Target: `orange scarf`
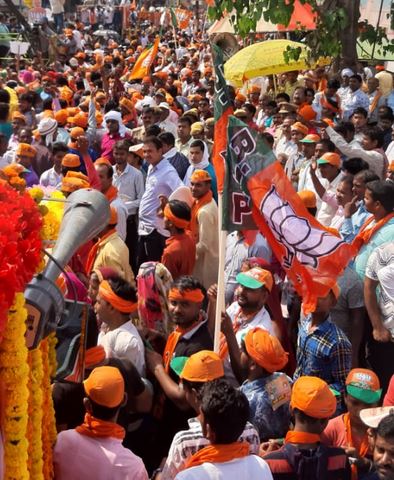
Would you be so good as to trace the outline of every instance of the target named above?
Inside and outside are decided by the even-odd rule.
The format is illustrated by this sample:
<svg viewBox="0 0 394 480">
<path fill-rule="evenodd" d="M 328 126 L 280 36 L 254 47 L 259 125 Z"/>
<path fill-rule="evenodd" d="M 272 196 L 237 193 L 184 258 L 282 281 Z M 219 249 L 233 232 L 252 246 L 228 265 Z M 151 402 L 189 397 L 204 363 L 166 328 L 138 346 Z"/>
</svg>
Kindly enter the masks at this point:
<svg viewBox="0 0 394 480">
<path fill-rule="evenodd" d="M 200 465 L 204 463 L 224 463 L 236 459 L 245 457 L 249 455 L 249 444 L 245 442 L 235 442 L 230 444 L 222 444 L 210 445 L 203 448 L 190 457 L 190 458 L 186 463 L 184 469 L 186 469 Z"/>
<path fill-rule="evenodd" d="M 118 190 L 115 186 L 111 185 L 107 191 L 106 190 L 105 195 L 107 199 L 110 203 L 116 198 L 118 194 Z"/>
<path fill-rule="evenodd" d="M 94 438 L 100 438 L 113 437 L 122 440 L 125 436 L 125 432 L 124 428 L 117 424 L 113 422 L 105 421 L 94 417 L 88 413 L 85 413 L 84 423 L 77 427 L 76 431 L 82 435 L 85 435 Z"/>
<path fill-rule="evenodd" d="M 99 238 L 97 242 L 93 245 L 89 252 L 87 261 L 86 262 L 85 270 L 87 275 L 91 275 L 90 274 L 93 269 L 94 263 L 96 259 L 97 255 L 99 249 L 108 238 L 115 233 L 116 233 L 116 229 L 114 228 L 110 230 L 103 236 L 104 237 Z"/>
<path fill-rule="evenodd" d="M 186 333 L 196 327 L 200 320 L 199 320 L 190 327 L 186 329 L 178 326 L 176 328 L 169 336 L 167 340 L 163 355 L 163 359 L 165 370 L 168 374 L 170 366 L 170 363 L 172 359 L 177 345 L 181 337 Z"/>
<path fill-rule="evenodd" d="M 376 223 L 372 228 L 366 229 L 371 224 L 374 219 L 373 216 L 366 220 L 362 226 L 358 234 L 353 241 L 352 245 L 357 249 L 357 253 L 361 248 L 361 247 L 369 242 L 375 233 L 393 218 L 394 218 L 394 213 L 392 213 L 387 215 Z"/>
<path fill-rule="evenodd" d="M 212 192 L 213 191 L 208 191 L 204 196 L 194 202 L 191 212 L 191 216 L 190 229 L 193 236 L 197 241 L 198 239 L 198 222 L 197 218 L 198 212 L 203 206 L 211 202 L 213 197 Z"/>
<path fill-rule="evenodd" d="M 369 451 L 369 447 L 367 434 L 364 435 L 358 449 L 355 445 L 352 436 L 352 432 L 349 413 L 343 414 L 343 420 L 345 427 L 345 432 L 346 436 L 347 446 L 356 448 L 360 457 L 365 457 Z M 358 476 L 357 466 L 353 464 L 351 466 L 352 476 L 352 480 L 357 480 Z"/>
<path fill-rule="evenodd" d="M 320 435 L 306 432 L 294 431 L 288 431 L 285 438 L 285 443 L 304 444 L 308 444 L 319 443 L 320 441 Z"/>
<path fill-rule="evenodd" d="M 374 98 L 371 105 L 370 104 L 369 111 L 370 113 L 374 112 L 380 99 L 382 95 L 381 92 L 377 91 L 377 93 Z"/>
</svg>

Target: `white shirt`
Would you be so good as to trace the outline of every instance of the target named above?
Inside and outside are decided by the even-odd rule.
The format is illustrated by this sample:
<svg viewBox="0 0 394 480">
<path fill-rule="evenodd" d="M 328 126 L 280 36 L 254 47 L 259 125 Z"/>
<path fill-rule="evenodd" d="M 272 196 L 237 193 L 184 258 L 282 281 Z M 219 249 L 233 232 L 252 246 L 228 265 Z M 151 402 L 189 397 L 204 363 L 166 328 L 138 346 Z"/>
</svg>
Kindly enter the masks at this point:
<svg viewBox="0 0 394 480">
<path fill-rule="evenodd" d="M 255 455 L 249 455 L 239 459 L 232 460 L 228 462 L 218 463 L 204 463 L 201 465 L 184 470 L 176 475 L 175 480 L 243 480 L 249 479 L 253 480 L 257 479 L 262 480 L 273 480 L 271 472 L 267 463 L 261 458 Z"/>
<path fill-rule="evenodd" d="M 343 113 L 343 119 L 348 120 L 353 113 L 355 109 L 360 107 L 364 108 L 368 113 L 369 109 L 369 96 L 360 89 L 352 91 L 349 87 L 349 90 L 343 95 L 342 99 L 341 106 Z"/>
<path fill-rule="evenodd" d="M 156 166 L 149 165 L 145 191 L 141 200 L 139 212 L 139 225 L 138 232 L 140 236 L 149 235 L 155 229 L 163 236 L 169 236 L 169 232 L 164 227 L 164 220 L 158 217 L 157 212 L 160 205 L 159 195 L 163 195 L 168 198 L 174 190 L 183 185 L 178 174 L 172 165 L 166 159 L 162 159 Z"/>
<path fill-rule="evenodd" d="M 287 140 L 286 136 L 282 136 L 279 140 L 274 150 L 277 157 L 280 154 L 285 154 L 289 157 L 292 155 L 296 154 L 298 150 L 297 145 L 291 140 Z"/>
<path fill-rule="evenodd" d="M 336 213 L 337 209 L 327 203 L 323 201 L 316 215 L 316 219 L 325 226 L 330 226 L 332 220 Z M 335 194 L 338 186 L 342 179 L 342 175 L 340 172 L 334 179 L 331 183 L 327 183 L 326 192 L 327 193 Z"/>
<path fill-rule="evenodd" d="M 114 330 L 104 333 L 100 331 L 98 338 L 98 345 L 102 345 L 105 351 L 107 358 L 111 358 L 126 359 L 130 361 L 134 364 L 141 376 L 145 376 L 145 361 L 144 346 L 140 336 L 136 328 L 131 321 L 127 322 Z"/>
<path fill-rule="evenodd" d="M 39 184 L 45 187 L 51 186 L 56 188 L 61 182 L 63 177 L 62 178 L 62 174 L 58 174 L 55 170 L 54 167 L 51 168 L 42 173 Z"/>
<path fill-rule="evenodd" d="M 176 139 L 177 135 L 177 127 L 175 123 L 168 118 L 165 119 L 165 120 L 160 123 L 159 122 L 159 126 L 164 132 L 168 132 L 173 134 Z"/>
<path fill-rule="evenodd" d="M 120 238 L 125 242 L 127 231 L 127 223 L 128 211 L 126 206 L 122 199 L 118 196 L 111 202 L 111 206 L 115 208 L 117 213 L 117 220 L 116 230 Z"/>
<path fill-rule="evenodd" d="M 142 172 L 127 163 L 125 170 L 120 175 L 114 166 L 113 184 L 118 190 L 118 195 L 126 206 L 129 215 L 136 214 L 140 204 L 144 191 L 144 180 Z"/>
</svg>

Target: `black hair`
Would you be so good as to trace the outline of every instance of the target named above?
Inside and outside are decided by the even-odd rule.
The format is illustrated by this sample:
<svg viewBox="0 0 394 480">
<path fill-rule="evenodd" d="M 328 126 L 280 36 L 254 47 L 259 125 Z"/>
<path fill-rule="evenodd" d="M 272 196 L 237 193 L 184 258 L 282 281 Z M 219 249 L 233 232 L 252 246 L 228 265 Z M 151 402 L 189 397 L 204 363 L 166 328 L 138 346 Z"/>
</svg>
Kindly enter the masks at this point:
<svg viewBox="0 0 394 480">
<path fill-rule="evenodd" d="M 310 214 L 314 217 L 316 216 L 317 211 L 317 207 L 308 207 L 307 209 Z"/>
<path fill-rule="evenodd" d="M 366 184 L 373 181 L 380 180 L 379 176 L 375 173 L 372 171 L 368 169 L 366 169 L 361 171 L 354 175 L 358 178 L 362 179 L 365 184 Z"/>
<path fill-rule="evenodd" d="M 174 147 L 175 143 L 175 136 L 170 132 L 163 132 L 158 135 L 159 140 L 164 144 Z"/>
<path fill-rule="evenodd" d="M 148 106 L 143 108 L 141 114 L 147 113 L 151 114 L 155 114 L 155 109 L 152 107 Z"/>
<path fill-rule="evenodd" d="M 104 163 L 104 162 L 100 164 L 99 163 L 99 167 L 105 167 L 107 175 L 107 178 L 113 178 L 113 173 L 114 173 L 112 165 L 107 164 L 109 163 Z"/>
<path fill-rule="evenodd" d="M 361 85 L 362 81 L 362 77 L 359 75 L 357 74 L 355 74 L 349 77 L 351 78 L 348 79 L 356 79 Z"/>
<path fill-rule="evenodd" d="M 247 110 L 248 112 L 254 116 L 256 113 L 256 108 L 253 104 L 249 103 L 246 103 L 243 105 L 243 109 Z"/>
<path fill-rule="evenodd" d="M 334 127 L 334 130 L 342 135 L 346 135 L 348 133 L 353 133 L 355 132 L 355 128 L 353 124 L 350 122 L 342 122 L 340 123 Z"/>
<path fill-rule="evenodd" d="M 290 102 L 290 97 L 287 93 L 283 92 L 282 93 L 278 93 L 275 98 L 275 99 L 278 103 L 282 103 L 278 100 L 280 99 L 284 99 L 286 103 Z"/>
<path fill-rule="evenodd" d="M 205 382 L 195 382 L 189 381 L 185 379 L 182 379 L 182 382 L 183 388 L 189 391 L 195 390 L 199 401 L 201 401 L 202 395 L 202 389 L 205 384 Z"/>
<path fill-rule="evenodd" d="M 59 103 L 62 109 L 67 108 L 68 106 L 68 102 L 64 99 L 59 99 Z"/>
<path fill-rule="evenodd" d="M 191 142 L 190 147 L 196 148 L 196 147 L 201 149 L 201 150 L 203 153 L 205 149 L 204 142 L 198 139 Z"/>
<path fill-rule="evenodd" d="M 367 118 L 368 116 L 368 112 L 362 107 L 357 107 L 353 112 L 351 116 L 352 117 L 356 114 L 358 114 L 364 116 L 364 118 Z"/>
<path fill-rule="evenodd" d="M 297 417 L 302 423 L 306 423 L 310 425 L 316 424 L 321 424 L 323 419 L 311 417 L 302 411 L 294 407 L 293 411 L 293 415 Z"/>
<path fill-rule="evenodd" d="M 53 100 L 52 97 L 43 101 L 43 110 L 52 110 L 52 104 Z"/>
<path fill-rule="evenodd" d="M 327 152 L 335 152 L 336 148 L 334 143 L 329 139 L 324 138 L 315 143 L 318 144 L 324 145 Z"/>
<path fill-rule="evenodd" d="M 92 410 L 92 416 L 102 420 L 107 421 L 113 418 L 116 414 L 120 407 L 120 406 L 115 407 L 111 408 L 103 406 L 100 405 L 95 402 L 89 397 L 88 397 L 90 401 Z"/>
<path fill-rule="evenodd" d="M 384 142 L 384 133 L 380 127 L 375 126 L 368 128 L 364 133 L 365 136 L 370 138 L 371 141 L 377 141 L 377 147 L 380 148 L 383 146 Z"/>
<path fill-rule="evenodd" d="M 65 77 L 61 76 L 59 76 L 56 80 L 57 87 L 58 86 L 68 86 L 68 81 Z"/>
<path fill-rule="evenodd" d="M 10 105 L 7 103 L 0 102 L 0 121 L 6 122 L 8 119 L 9 115 L 9 111 Z"/>
<path fill-rule="evenodd" d="M 174 215 L 179 218 L 183 220 L 190 221 L 191 219 L 191 210 L 189 206 L 184 202 L 179 200 L 170 200 L 169 203 L 170 208 Z"/>
<path fill-rule="evenodd" d="M 135 302 L 137 301 L 136 290 L 131 286 L 132 285 L 121 277 L 117 276 L 119 277 L 107 279 L 110 285 L 113 292 L 121 298 L 128 301 Z"/>
<path fill-rule="evenodd" d="M 143 139 L 143 143 L 144 145 L 149 144 L 153 144 L 157 150 L 160 149 L 162 149 L 163 145 L 160 139 L 155 136 L 147 136 Z"/>
<path fill-rule="evenodd" d="M 154 137 L 158 137 L 162 131 L 158 125 L 150 125 L 145 131 L 146 136 L 149 137 L 153 136 Z"/>
<path fill-rule="evenodd" d="M 272 150 L 275 141 L 273 135 L 268 132 L 264 132 L 260 135 L 263 137 L 270 147 Z"/>
<path fill-rule="evenodd" d="M 61 142 L 56 142 L 52 144 L 50 148 L 53 155 L 59 152 L 66 152 L 66 154 L 69 150 L 66 144 Z"/>
<path fill-rule="evenodd" d="M 195 278 L 191 276 L 184 275 L 179 277 L 173 282 L 172 287 L 177 289 L 181 291 L 190 290 L 200 289 L 203 293 L 205 298 L 206 294 L 206 290 L 202 284 Z"/>
<path fill-rule="evenodd" d="M 378 112 L 378 117 L 379 119 L 384 116 L 391 117 L 389 118 L 394 118 L 394 114 L 392 108 L 386 105 L 382 105 L 384 106 L 379 107 Z M 384 112 L 379 114 L 379 111 Z"/>
<path fill-rule="evenodd" d="M 340 183 L 345 183 L 349 185 L 350 187 L 350 189 L 352 189 L 353 181 L 353 175 L 349 174 L 345 174 L 340 180 Z"/>
<path fill-rule="evenodd" d="M 338 90 L 340 88 L 340 84 L 339 80 L 335 79 L 329 79 L 327 83 L 327 88 L 332 88 Z"/>
<path fill-rule="evenodd" d="M 184 115 L 180 117 L 178 121 L 178 125 L 180 123 L 188 123 L 190 127 L 194 122 L 188 115 Z"/>
<path fill-rule="evenodd" d="M 8 91 L 0 88 L 0 101 L 1 103 L 5 103 L 9 104 L 10 102 L 10 95 Z M 21 96 L 20 99 L 22 96 L 21 94 Z"/>
<path fill-rule="evenodd" d="M 35 103 L 34 102 L 34 96 L 29 92 L 20 94 L 19 101 L 25 101 L 31 104 Z"/>
<path fill-rule="evenodd" d="M 249 403 L 244 393 L 233 387 L 226 379 L 219 379 L 205 383 L 202 391 L 201 410 L 204 416 L 204 421 L 209 424 L 215 435 L 215 443 L 220 444 L 229 444 L 237 441 L 244 429 L 249 416 Z"/>
<path fill-rule="evenodd" d="M 394 413 L 390 413 L 389 415 L 385 417 L 380 421 L 376 431 L 376 435 L 386 440 L 386 439 L 390 439 L 394 438 Z"/>
<path fill-rule="evenodd" d="M 306 88 L 302 86 L 299 86 L 295 88 L 294 91 L 295 92 L 297 90 L 302 90 L 305 97 L 306 95 Z"/>
<path fill-rule="evenodd" d="M 356 157 L 345 160 L 342 165 L 342 169 L 352 175 L 355 175 L 361 171 L 369 169 L 369 164 L 364 160 L 358 157 Z"/>
<path fill-rule="evenodd" d="M 120 140 L 116 142 L 114 146 L 114 149 L 124 150 L 128 152 L 129 150 L 130 145 L 125 141 L 127 140 Z"/>
<path fill-rule="evenodd" d="M 379 201 L 387 213 L 392 213 L 394 209 L 394 185 L 393 183 L 381 180 L 377 180 L 370 182 L 365 186 L 371 193 L 371 195 L 374 201 Z"/>
<path fill-rule="evenodd" d="M 271 100 L 267 103 L 267 106 L 274 107 L 272 108 L 277 108 L 277 103 L 275 101 Z"/>
</svg>

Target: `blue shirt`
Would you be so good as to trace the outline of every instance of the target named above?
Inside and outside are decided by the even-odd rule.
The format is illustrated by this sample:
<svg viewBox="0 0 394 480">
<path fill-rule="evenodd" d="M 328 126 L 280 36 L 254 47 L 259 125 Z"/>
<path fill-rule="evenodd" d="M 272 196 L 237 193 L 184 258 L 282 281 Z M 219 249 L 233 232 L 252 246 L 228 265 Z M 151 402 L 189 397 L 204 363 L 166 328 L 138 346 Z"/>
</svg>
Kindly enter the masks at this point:
<svg viewBox="0 0 394 480">
<path fill-rule="evenodd" d="M 311 330 L 311 314 L 300 323 L 297 345 L 297 367 L 294 376 L 294 380 L 302 376 L 315 376 L 320 378 L 327 382 L 330 387 L 342 393 L 344 392 L 346 378 L 351 368 L 351 344 L 344 332 L 335 325 L 328 316 L 326 320 L 316 327 Z"/>
<path fill-rule="evenodd" d="M 373 235 L 369 242 L 365 244 L 360 248 L 359 252 L 354 261 L 352 267 L 364 282 L 365 273 L 368 260 L 373 251 L 378 247 L 385 243 L 392 242 L 394 241 L 394 218 L 392 218 Z"/>
<path fill-rule="evenodd" d="M 345 218 L 343 223 L 340 228 L 339 232 L 343 240 L 348 243 L 351 243 L 355 237 L 360 231 L 361 227 L 364 223 L 371 215 L 366 209 L 363 201 L 362 200 L 356 212 L 349 218 Z"/>
<path fill-rule="evenodd" d="M 245 395 L 249 402 L 250 415 L 249 420 L 255 427 L 259 433 L 260 441 L 266 441 L 272 438 L 283 438 L 289 429 L 290 419 L 289 403 L 291 392 L 291 380 L 283 373 L 276 372 L 269 376 L 257 379 L 253 381 L 248 381 L 244 382 L 240 389 Z M 269 387 L 272 381 L 281 382 L 284 388 L 282 392 L 283 394 L 281 399 L 275 395 Z M 279 405 L 276 409 L 275 402 Z"/>
</svg>

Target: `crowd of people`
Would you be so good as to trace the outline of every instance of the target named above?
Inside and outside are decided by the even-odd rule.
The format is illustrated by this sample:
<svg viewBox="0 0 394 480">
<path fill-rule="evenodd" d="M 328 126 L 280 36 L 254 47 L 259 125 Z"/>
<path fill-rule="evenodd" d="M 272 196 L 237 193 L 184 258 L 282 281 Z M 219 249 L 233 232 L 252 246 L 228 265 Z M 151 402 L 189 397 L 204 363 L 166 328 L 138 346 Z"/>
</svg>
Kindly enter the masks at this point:
<svg viewBox="0 0 394 480">
<path fill-rule="evenodd" d="M 394 94 L 392 74 L 382 66 L 345 68 L 336 75 L 329 67 L 259 79 L 237 90 L 229 86 L 234 115 L 262 136 L 280 162 L 307 210 L 327 231 L 354 245 L 357 253 L 327 295 L 318 299 L 313 313 L 304 316 L 300 298 L 261 233 L 228 232 L 224 268 L 226 310 L 222 313 L 220 350 L 213 352 L 219 259 L 217 182 L 213 164 L 215 79 L 211 47 L 203 33 L 162 29 L 158 51 L 149 72 L 137 80 L 132 73 L 138 58 L 159 34 L 155 27 L 134 30 L 126 39 L 92 42 L 87 22 L 66 23 L 56 61 L 48 64 L 41 56 L 10 63 L 0 74 L 0 169 L 17 163 L 28 188 L 38 185 L 47 193 L 58 190 L 66 197 L 85 187 L 100 190 L 110 203 L 111 217 L 95 240 L 83 243 L 67 267 L 64 296 L 89 303 L 84 384 L 57 380 L 52 386 L 58 433 L 54 454 L 55 478 L 194 480 L 250 478 L 273 479 L 394 480 L 394 139 Z"/>
</svg>

